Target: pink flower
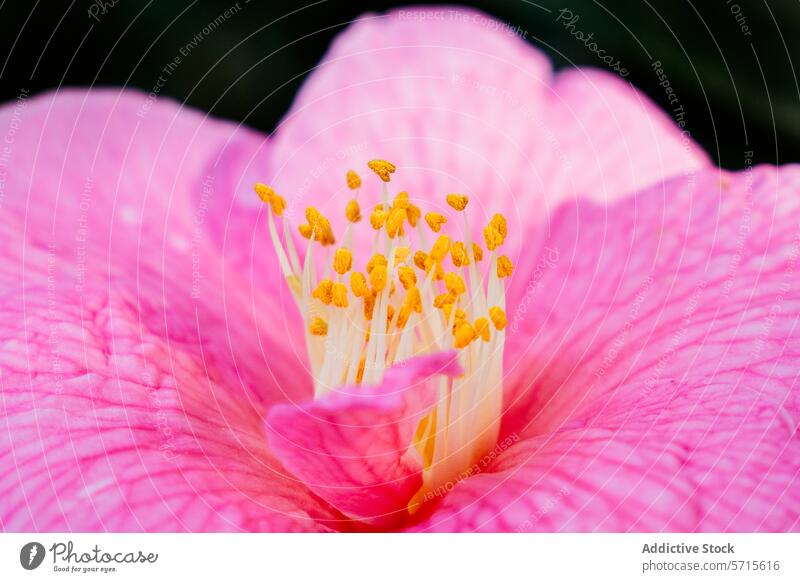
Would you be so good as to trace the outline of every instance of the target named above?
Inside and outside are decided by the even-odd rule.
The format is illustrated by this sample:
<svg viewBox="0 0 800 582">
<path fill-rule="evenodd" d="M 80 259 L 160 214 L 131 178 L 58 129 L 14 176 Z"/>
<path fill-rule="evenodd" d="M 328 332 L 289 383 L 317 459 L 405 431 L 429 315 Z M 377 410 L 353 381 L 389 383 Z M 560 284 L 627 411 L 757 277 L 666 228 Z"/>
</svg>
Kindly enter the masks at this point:
<svg viewBox="0 0 800 582">
<path fill-rule="evenodd" d="M 69 90 L 8 103 L 0 111 L 0 245 L 0 392 L 0 523 L 4 530 L 288 531 L 393 529 L 411 531 L 796 531 L 800 512 L 799 390 L 800 237 L 797 225 L 800 169 L 759 167 L 733 174 L 715 169 L 681 129 L 624 81 L 598 70 L 552 73 L 543 55 L 478 13 L 447 8 L 365 16 L 341 35 L 305 87 L 272 138 L 135 91 Z M 397 164 L 387 193 L 409 192 L 409 203 L 449 217 L 443 229 L 456 240 L 483 242 L 482 230 L 496 212 L 506 217 L 487 234 L 506 239 L 480 263 L 488 284 L 461 270 L 471 301 L 464 301 L 465 337 L 422 331 L 388 348 L 373 333 L 360 375 L 355 340 L 361 298 L 346 288 L 347 309 L 308 296 L 327 270 L 332 283 L 350 281 L 330 268 L 322 246 L 328 226 L 311 215 L 321 241 L 310 245 L 319 276 L 298 269 L 309 242 L 291 235 L 298 259 L 270 242 L 306 222 L 305 207 L 313 204 L 330 222 L 336 246 L 348 246 L 358 271 L 373 252 L 369 215 L 384 184 L 363 164 L 378 157 Z M 360 171 L 362 221 L 346 228 L 347 169 Z M 421 292 L 420 309 L 410 300 L 407 325 L 441 325 L 442 315 Z M 444 200 L 452 191 L 467 194 L 470 231 Z M 394 215 L 409 233 L 426 232 L 428 252 L 435 239 L 422 218 L 413 230 L 407 213 Z M 284 211 L 272 191 L 260 191 L 276 208 L 261 204 L 251 190 L 261 180 L 288 202 Z M 513 265 L 513 276 L 498 280 L 494 262 L 503 254 Z M 390 239 L 385 225 L 377 237 L 393 251 L 405 238 Z M 388 300 L 377 299 L 375 322 L 385 321 Z M 422 292 L 428 278 L 413 266 Z M 397 298 L 410 294 L 397 279 Z"/>
</svg>

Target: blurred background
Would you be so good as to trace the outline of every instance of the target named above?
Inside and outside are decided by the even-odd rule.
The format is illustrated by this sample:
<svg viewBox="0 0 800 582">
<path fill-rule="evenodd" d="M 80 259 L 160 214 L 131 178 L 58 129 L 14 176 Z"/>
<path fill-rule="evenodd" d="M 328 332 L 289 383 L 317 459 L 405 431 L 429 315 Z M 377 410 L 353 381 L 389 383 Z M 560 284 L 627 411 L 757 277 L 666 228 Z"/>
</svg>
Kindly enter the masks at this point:
<svg viewBox="0 0 800 582">
<path fill-rule="evenodd" d="M 0 97 L 4 101 L 16 98 L 24 89 L 34 93 L 64 85 L 133 86 L 148 92 L 164 77 L 159 95 L 168 95 L 219 116 L 241 121 L 265 132 L 272 131 L 288 107 L 300 84 L 322 57 L 333 37 L 360 13 L 381 11 L 407 3 L 376 0 L 263 1 L 251 0 L 75 0 L 71 2 L 0 0 Z M 800 161 L 800 87 L 794 61 L 800 61 L 800 0 L 674 0 L 658 2 L 651 0 L 496 0 L 461 3 L 487 12 L 517 30 L 518 34 L 550 55 L 556 69 L 578 65 L 603 66 L 596 55 L 564 27 L 563 9 L 578 17 L 574 28 L 594 35 L 594 39 L 629 71 L 626 78 L 666 109 L 673 108 L 652 62 L 659 60 L 685 112 L 686 128 L 723 167 L 742 168 L 744 150 L 752 150 L 754 162 L 784 163 Z M 190 41 L 196 44 L 177 69 L 164 76 L 163 69 Z M 197 40 L 198 33 L 215 21 L 213 34 Z M 227 9 L 234 13 L 220 19 Z"/>
</svg>

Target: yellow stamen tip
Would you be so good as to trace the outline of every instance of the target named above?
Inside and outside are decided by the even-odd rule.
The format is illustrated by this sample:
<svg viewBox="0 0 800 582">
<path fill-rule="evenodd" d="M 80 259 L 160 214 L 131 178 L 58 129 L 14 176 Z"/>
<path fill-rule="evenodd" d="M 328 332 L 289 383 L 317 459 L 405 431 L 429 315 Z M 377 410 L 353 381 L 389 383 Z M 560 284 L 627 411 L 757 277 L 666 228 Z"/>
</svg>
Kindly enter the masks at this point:
<svg viewBox="0 0 800 582">
<path fill-rule="evenodd" d="M 320 317 L 314 317 L 311 322 L 309 327 L 309 331 L 311 335 L 318 336 L 326 336 L 328 332 L 328 325 L 326 321 Z"/>
<path fill-rule="evenodd" d="M 352 268 L 352 254 L 349 249 L 343 247 L 338 249 L 337 249 L 334 255 L 334 269 L 340 276 L 345 274 Z"/>
<path fill-rule="evenodd" d="M 469 345 L 477 336 L 475 329 L 467 322 L 462 322 L 457 327 L 455 331 L 455 339 L 454 344 L 456 348 L 463 348 Z"/>
<path fill-rule="evenodd" d="M 347 290 L 346 284 L 339 282 L 333 284 L 332 291 L 332 296 L 333 304 L 337 307 L 348 307 Z"/>
<path fill-rule="evenodd" d="M 423 251 L 417 251 L 414 255 L 413 259 L 415 266 L 424 271 L 426 270 L 426 262 L 429 256 Z"/>
<path fill-rule="evenodd" d="M 386 221 L 386 230 L 389 238 L 393 239 L 397 234 L 401 232 L 402 226 L 406 218 L 406 211 L 402 208 L 393 208 Z"/>
<path fill-rule="evenodd" d="M 482 317 L 475 320 L 474 326 L 476 333 L 484 340 L 482 341 L 488 342 L 490 338 L 490 330 L 488 318 Z"/>
<path fill-rule="evenodd" d="M 375 267 L 381 265 L 385 267 L 389 266 L 386 257 L 382 254 L 378 253 L 373 256 L 368 262 L 366 266 L 366 270 L 369 275 Z"/>
<path fill-rule="evenodd" d="M 349 170 L 346 175 L 347 185 L 351 190 L 355 190 L 359 188 L 362 184 L 360 176 L 353 170 Z"/>
<path fill-rule="evenodd" d="M 448 272 L 445 276 L 444 280 L 446 287 L 450 293 L 457 296 L 462 294 L 466 292 L 466 285 L 462 277 L 452 272 Z"/>
<path fill-rule="evenodd" d="M 421 216 L 421 210 L 416 206 L 410 203 L 407 209 L 407 216 L 409 224 L 413 227 L 416 227 L 418 221 Z"/>
<path fill-rule="evenodd" d="M 373 289 L 374 290 L 380 292 L 385 288 L 387 281 L 387 269 L 385 265 L 375 265 L 370 274 L 370 283 Z"/>
<path fill-rule="evenodd" d="M 410 206 L 409 197 L 407 192 L 404 191 L 397 194 L 394 200 L 393 206 L 396 208 L 401 208 L 407 211 Z"/>
<path fill-rule="evenodd" d="M 384 182 L 390 182 L 390 175 L 396 171 L 396 167 L 386 160 L 376 159 L 368 162 L 368 167 Z"/>
<path fill-rule="evenodd" d="M 360 207 L 357 200 L 353 199 L 348 202 L 346 207 L 345 212 L 347 218 L 349 222 L 354 223 L 359 222 L 361 219 Z"/>
<path fill-rule="evenodd" d="M 499 256 L 497 262 L 497 274 L 498 278 L 504 278 L 510 276 L 513 272 L 514 267 L 510 259 L 506 256 Z"/>
<path fill-rule="evenodd" d="M 440 232 L 441 226 L 447 222 L 447 218 L 443 215 L 438 213 L 432 212 L 427 212 L 424 217 L 426 222 L 433 232 Z"/>
<path fill-rule="evenodd" d="M 369 293 L 369 289 L 367 285 L 366 277 L 362 273 L 358 272 L 353 272 L 351 275 L 350 282 L 351 288 L 353 292 L 356 297 L 364 297 Z"/>
<path fill-rule="evenodd" d="M 326 305 L 330 305 L 333 299 L 333 282 L 329 279 L 322 279 L 318 284 L 317 288 L 312 291 L 312 297 L 316 298 Z"/>
<path fill-rule="evenodd" d="M 453 264 L 457 267 L 466 266 L 470 264 L 470 259 L 466 247 L 463 242 L 454 242 L 451 246 L 450 252 Z"/>
<path fill-rule="evenodd" d="M 430 256 L 433 260 L 437 262 L 441 262 L 444 258 L 448 252 L 450 247 L 450 238 L 446 235 L 440 235 L 431 250 Z"/>
<path fill-rule="evenodd" d="M 417 279 L 416 275 L 414 271 L 411 267 L 403 266 L 398 269 L 398 274 L 403 288 L 407 290 L 415 285 L 416 285 Z"/>
<path fill-rule="evenodd" d="M 370 223 L 372 227 L 376 230 L 381 229 L 386 222 L 388 217 L 389 217 L 389 213 L 384 209 L 382 204 L 378 204 L 375 208 L 370 216 Z"/>
<path fill-rule="evenodd" d="M 404 263 L 408 258 L 410 256 L 411 250 L 408 246 L 402 246 L 395 249 L 394 259 L 395 263 Z"/>
<path fill-rule="evenodd" d="M 489 315 L 492 322 L 497 330 L 501 331 L 505 328 L 507 324 L 507 320 L 505 312 L 498 306 L 494 306 L 489 309 Z"/>
<path fill-rule="evenodd" d="M 476 243 L 472 243 L 473 254 L 475 262 L 480 262 L 483 258 L 483 251 L 481 247 Z"/>
<path fill-rule="evenodd" d="M 265 184 L 258 182 L 254 186 L 254 190 L 262 201 L 266 203 L 270 203 L 271 198 L 274 194 L 272 188 Z"/>
<path fill-rule="evenodd" d="M 454 209 L 458 211 L 463 211 L 466 207 L 469 201 L 468 197 L 464 195 L 453 193 L 455 194 L 447 194 L 446 199 L 447 203 Z"/>
</svg>

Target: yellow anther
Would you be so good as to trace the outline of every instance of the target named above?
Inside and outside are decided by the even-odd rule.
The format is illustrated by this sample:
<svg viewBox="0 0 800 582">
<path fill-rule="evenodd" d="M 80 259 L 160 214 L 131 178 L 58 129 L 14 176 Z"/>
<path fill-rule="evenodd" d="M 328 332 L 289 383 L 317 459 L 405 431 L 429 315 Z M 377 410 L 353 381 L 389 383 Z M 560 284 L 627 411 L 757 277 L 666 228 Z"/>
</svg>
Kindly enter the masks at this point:
<svg viewBox="0 0 800 582">
<path fill-rule="evenodd" d="M 475 330 L 477 335 L 481 337 L 483 341 L 488 342 L 490 338 L 490 328 L 488 318 L 482 317 L 475 320 L 474 325 Z"/>
<path fill-rule="evenodd" d="M 312 291 L 312 297 L 319 299 L 322 302 L 327 305 L 331 304 L 333 297 L 333 282 L 329 279 L 322 279 L 319 283 L 316 289 Z"/>
<path fill-rule="evenodd" d="M 440 232 L 441 226 L 447 222 L 447 218 L 443 215 L 435 212 L 429 212 L 425 214 L 425 220 L 433 232 Z"/>
<path fill-rule="evenodd" d="M 463 242 L 454 242 L 451 246 L 450 252 L 453 264 L 457 267 L 466 266 L 470 264 L 470 259 L 466 247 Z"/>
<path fill-rule="evenodd" d="M 394 260 L 395 264 L 404 263 L 408 258 L 410 256 L 411 250 L 408 246 L 400 246 L 395 249 Z"/>
<path fill-rule="evenodd" d="M 406 211 L 402 208 L 393 208 L 388 217 L 386 223 L 386 230 L 389 238 L 393 239 L 401 231 L 403 223 L 406 218 Z"/>
<path fill-rule="evenodd" d="M 410 205 L 409 196 L 407 192 L 404 191 L 399 193 L 395 196 L 393 204 L 394 208 L 401 208 L 407 211 Z"/>
<path fill-rule="evenodd" d="M 352 191 L 358 189 L 361 185 L 361 179 L 359 175 L 353 170 L 349 170 L 346 175 L 348 189 L 349 187 Z"/>
<path fill-rule="evenodd" d="M 492 251 L 504 243 L 507 233 L 507 226 L 506 219 L 500 214 L 495 214 L 483 232 L 487 248 Z"/>
<path fill-rule="evenodd" d="M 498 306 L 494 306 L 489 309 L 489 315 L 492 322 L 497 330 L 502 331 L 506 327 L 507 323 L 506 315 L 504 311 Z"/>
<path fill-rule="evenodd" d="M 449 293 L 442 293 L 438 295 L 434 298 L 434 307 L 438 308 L 442 308 L 446 305 L 452 305 L 456 302 L 457 297 L 452 294 L 448 292 Z"/>
<path fill-rule="evenodd" d="M 390 182 L 390 175 L 396 171 L 396 167 L 388 161 L 377 159 L 368 162 L 368 166 L 372 171 L 376 173 L 383 182 Z"/>
<path fill-rule="evenodd" d="M 254 186 L 256 193 L 263 202 L 270 204 L 272 210 L 277 216 L 281 216 L 286 206 L 286 202 L 284 198 L 276 193 L 272 188 L 262 183 L 256 183 Z"/>
<path fill-rule="evenodd" d="M 376 231 L 383 227 L 389 216 L 389 213 L 384 209 L 382 204 L 378 204 L 370 215 L 370 224 Z"/>
<path fill-rule="evenodd" d="M 446 303 L 442 306 L 442 310 L 444 314 L 446 319 L 449 320 L 452 313 L 454 322 L 457 324 L 461 321 L 466 320 L 466 313 L 460 308 L 455 307 L 455 305 L 451 303 Z"/>
<path fill-rule="evenodd" d="M 504 278 L 511 275 L 513 272 L 513 264 L 507 256 L 499 256 L 497 262 L 497 274 L 498 278 Z"/>
<path fill-rule="evenodd" d="M 308 207 L 305 214 L 315 240 L 319 242 L 324 246 L 330 245 L 335 243 L 335 239 L 333 233 L 330 223 L 318 210 L 313 207 Z"/>
<path fill-rule="evenodd" d="M 386 287 L 387 279 L 387 269 L 385 265 L 377 265 L 370 271 L 370 283 L 374 291 L 380 292 Z"/>
<path fill-rule="evenodd" d="M 414 271 L 411 267 L 403 266 L 398 269 L 398 273 L 400 281 L 404 289 L 407 290 L 415 285 L 416 285 L 417 279 L 416 275 Z"/>
<path fill-rule="evenodd" d="M 462 277 L 452 272 L 447 272 L 444 278 L 445 285 L 449 292 L 457 296 L 462 294 L 466 292 L 466 286 L 464 281 Z"/>
<path fill-rule="evenodd" d="M 313 232 L 312 227 L 308 224 L 300 224 L 298 229 L 302 237 L 306 239 L 310 239 Z"/>
<path fill-rule="evenodd" d="M 440 235 L 434 244 L 430 252 L 430 256 L 433 260 L 437 262 L 441 262 L 447 254 L 449 250 L 450 246 L 450 238 L 446 235 Z"/>
<path fill-rule="evenodd" d="M 428 259 L 428 255 L 423 251 L 417 251 L 414 255 L 413 259 L 415 266 L 422 270 L 426 270 L 426 260 Z"/>
<path fill-rule="evenodd" d="M 366 357 L 362 357 L 359 362 L 359 365 L 357 373 L 356 382 L 359 385 L 362 381 L 366 363 Z"/>
<path fill-rule="evenodd" d="M 388 262 L 386 258 L 383 254 L 378 253 L 373 256 L 368 262 L 366 266 L 366 270 L 369 275 L 375 267 L 379 265 L 386 267 L 388 266 Z"/>
<path fill-rule="evenodd" d="M 467 322 L 461 322 L 457 327 L 455 331 L 455 339 L 454 344 L 456 348 L 463 348 L 467 346 L 477 337 L 475 329 Z"/>
<path fill-rule="evenodd" d="M 375 297 L 371 292 L 363 296 L 363 301 L 364 315 L 366 320 L 371 321 L 373 317 L 374 310 L 375 304 Z"/>
<path fill-rule="evenodd" d="M 418 221 L 421 216 L 421 210 L 416 206 L 410 203 L 407 209 L 407 216 L 409 224 L 413 227 L 416 227 Z"/>
<path fill-rule="evenodd" d="M 309 326 L 309 331 L 311 335 L 318 336 L 326 336 L 328 332 L 328 325 L 326 321 L 320 317 L 314 317 L 311 322 Z"/>
<path fill-rule="evenodd" d="M 353 292 L 356 297 L 364 297 L 369 293 L 369 289 L 367 285 L 366 277 L 360 272 L 353 272 L 351 275 L 350 282 L 351 288 Z"/>
<path fill-rule="evenodd" d="M 507 235 L 507 222 L 504 216 L 498 213 L 493 216 L 489 224 L 494 227 L 501 235 L 504 239 Z"/>
<path fill-rule="evenodd" d="M 337 249 L 334 255 L 334 269 L 338 274 L 343 275 L 347 273 L 352 268 L 352 254 L 349 249 L 343 247 L 338 249 Z"/>
<path fill-rule="evenodd" d="M 472 243 L 472 246 L 473 254 L 475 262 L 479 262 L 482 260 L 483 256 L 483 251 L 481 247 L 476 243 Z"/>
<path fill-rule="evenodd" d="M 361 219 L 360 207 L 356 199 L 351 199 L 346 206 L 345 213 L 347 218 L 349 222 L 354 223 L 359 222 Z"/>
<path fill-rule="evenodd" d="M 347 289 L 346 284 L 339 282 L 333 284 L 332 291 L 332 296 L 333 304 L 337 307 L 348 307 Z"/>
<path fill-rule="evenodd" d="M 425 263 L 425 269 L 426 273 L 430 273 L 433 268 L 434 274 L 433 276 L 434 280 L 439 281 L 443 279 L 445 275 L 444 269 L 441 263 L 434 260 L 430 257 L 427 257 Z"/>
<path fill-rule="evenodd" d="M 453 193 L 455 194 L 447 194 L 446 199 L 447 203 L 454 209 L 458 211 L 463 211 L 466 207 L 469 201 L 468 197 L 464 195 Z"/>
<path fill-rule="evenodd" d="M 261 200 L 265 203 L 270 203 L 272 196 L 275 194 L 273 189 L 267 185 L 259 182 L 254 184 L 254 189 L 257 194 Z"/>
<path fill-rule="evenodd" d="M 417 313 L 421 313 L 423 308 L 422 301 L 420 292 L 417 287 L 410 287 L 407 291 L 404 301 L 404 306 L 407 306 Z"/>
<path fill-rule="evenodd" d="M 391 321 L 393 318 L 395 313 L 395 309 L 393 305 L 391 305 L 391 304 L 387 306 L 387 331 L 388 329 L 388 325 Z"/>
<path fill-rule="evenodd" d="M 399 312 L 396 324 L 397 328 L 401 328 L 405 327 L 412 312 L 412 308 L 404 304 L 401 308 Z"/>
</svg>

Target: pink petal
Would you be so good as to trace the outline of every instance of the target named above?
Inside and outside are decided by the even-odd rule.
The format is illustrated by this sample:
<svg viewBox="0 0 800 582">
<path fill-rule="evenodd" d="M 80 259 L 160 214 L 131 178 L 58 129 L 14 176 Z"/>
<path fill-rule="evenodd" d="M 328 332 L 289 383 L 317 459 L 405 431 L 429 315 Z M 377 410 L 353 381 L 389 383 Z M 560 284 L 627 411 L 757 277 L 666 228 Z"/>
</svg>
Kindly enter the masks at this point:
<svg viewBox="0 0 800 582">
<path fill-rule="evenodd" d="M 800 351 L 800 277 L 797 226 L 800 167 L 762 167 L 734 175 L 709 170 L 687 179 L 677 179 L 606 208 L 582 201 L 562 208 L 518 270 L 519 280 L 533 283 L 527 296 L 518 289 L 516 303 L 509 306 L 505 434 L 521 439 L 482 474 L 462 482 L 418 528 L 423 530 L 732 531 L 786 531 L 800 529 L 800 392 L 797 387 Z"/>
<path fill-rule="evenodd" d="M 439 374 L 455 375 L 462 372 L 453 352 L 417 357 L 397 365 L 387 372 L 382 384 L 375 388 L 356 387 L 343 389 L 316 400 L 297 405 L 283 404 L 271 409 L 267 418 L 267 427 L 271 449 L 288 469 L 315 493 L 348 515 L 377 526 L 386 526 L 396 523 L 405 516 L 408 502 L 422 484 L 420 463 L 417 456 L 408 450 L 417 426 L 422 416 L 433 407 L 438 396 L 437 384 L 432 381 Z"/>
<path fill-rule="evenodd" d="M 147 97 L 137 92 L 68 92 L 29 100 L 23 108 L 8 104 L 0 110 L 0 126 L 18 125 L 5 184 L 0 239 L 5 254 L 0 262 L 0 389 L 1 527 L 5 530 L 62 530 L 181 531 L 322 529 L 347 526 L 341 515 L 290 478 L 266 447 L 262 421 L 267 403 L 306 396 L 311 386 L 281 331 L 287 324 L 270 316 L 280 305 L 280 297 L 266 296 L 259 290 L 270 286 L 264 270 L 251 280 L 246 276 L 251 263 L 269 269 L 271 253 L 251 255 L 256 216 L 238 208 L 234 193 L 245 183 L 250 191 L 249 165 L 262 146 L 262 139 L 231 124 L 213 121 L 168 101 L 147 105 Z M 202 187 L 205 180 L 213 181 L 213 192 Z"/>
<path fill-rule="evenodd" d="M 398 166 L 390 191 L 406 190 L 428 210 L 441 210 L 447 192 L 462 192 L 472 195 L 472 218 L 476 223 L 498 211 L 507 213 L 512 224 L 510 241 L 519 241 L 520 223 L 543 214 L 565 199 L 584 195 L 596 200 L 612 200 L 661 178 L 705 166 L 708 158 L 650 101 L 624 81 L 604 71 L 589 69 L 554 74 L 545 56 L 522 39 L 496 27 L 499 23 L 478 12 L 448 7 L 401 9 L 382 15 L 365 15 L 338 37 L 324 61 L 315 70 L 276 135 L 265 178 L 292 197 L 299 208 L 310 202 L 329 209 L 328 214 L 341 222 L 343 204 L 350 196 L 345 186 L 344 171 L 349 167 L 368 173 L 365 160 L 384 157 Z M 367 175 L 366 201 L 377 201 L 377 178 Z"/>
</svg>

